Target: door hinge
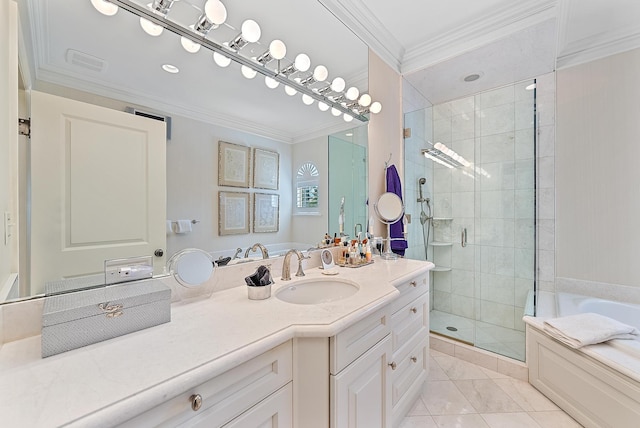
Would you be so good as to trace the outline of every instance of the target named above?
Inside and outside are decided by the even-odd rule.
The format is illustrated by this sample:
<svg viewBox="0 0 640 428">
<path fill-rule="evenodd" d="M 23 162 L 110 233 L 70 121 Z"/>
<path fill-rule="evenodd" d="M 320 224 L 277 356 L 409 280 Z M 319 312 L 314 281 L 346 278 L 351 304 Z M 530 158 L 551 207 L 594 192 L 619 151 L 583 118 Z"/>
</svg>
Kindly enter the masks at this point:
<svg viewBox="0 0 640 428">
<path fill-rule="evenodd" d="M 30 137 L 30 128 L 31 122 L 30 124 L 30 119 L 25 119 L 19 118 L 18 121 L 18 131 L 19 135 L 23 135 L 29 137 Z"/>
<path fill-rule="evenodd" d="M 411 136 L 411 128 L 404 128 L 403 131 L 403 138 L 410 138 Z"/>
</svg>

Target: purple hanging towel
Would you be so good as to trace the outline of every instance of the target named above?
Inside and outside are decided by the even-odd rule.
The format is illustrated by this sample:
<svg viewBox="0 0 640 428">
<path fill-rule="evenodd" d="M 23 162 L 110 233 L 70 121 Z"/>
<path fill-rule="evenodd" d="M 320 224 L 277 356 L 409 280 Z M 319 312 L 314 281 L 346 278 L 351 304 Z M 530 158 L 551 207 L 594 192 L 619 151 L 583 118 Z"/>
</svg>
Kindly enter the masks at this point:
<svg viewBox="0 0 640 428">
<path fill-rule="evenodd" d="M 403 223 L 402 218 L 390 225 L 390 237 L 395 240 L 391 240 L 391 251 L 401 256 L 404 256 L 405 250 L 408 246 L 407 242 L 404 238 L 403 231 Z M 402 201 L 402 193 L 401 182 L 396 167 L 392 165 L 387 168 L 386 175 L 386 184 L 387 192 L 391 192 L 397 195 Z"/>
</svg>

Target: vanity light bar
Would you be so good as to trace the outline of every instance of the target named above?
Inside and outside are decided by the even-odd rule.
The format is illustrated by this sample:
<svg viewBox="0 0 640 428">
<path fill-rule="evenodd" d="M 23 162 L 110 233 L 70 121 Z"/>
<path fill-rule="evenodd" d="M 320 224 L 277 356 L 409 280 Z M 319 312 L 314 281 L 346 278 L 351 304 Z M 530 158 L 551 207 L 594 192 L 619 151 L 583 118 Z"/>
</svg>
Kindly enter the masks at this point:
<svg viewBox="0 0 640 428">
<path fill-rule="evenodd" d="M 233 60 L 242 66 L 248 67 L 256 72 L 295 89 L 299 92 L 327 105 L 345 114 L 345 121 L 347 116 L 366 122 L 369 120 L 366 116 L 343 105 L 292 79 L 289 79 L 286 74 L 274 71 L 249 58 L 245 57 L 221 44 L 206 38 L 206 34 L 197 33 L 170 20 L 166 16 L 155 13 L 151 10 L 130 0 L 108 0 L 112 3 L 131 13 L 152 23 L 162 27 L 175 34 L 183 37 L 206 48 L 215 53 L 216 52 Z"/>
</svg>

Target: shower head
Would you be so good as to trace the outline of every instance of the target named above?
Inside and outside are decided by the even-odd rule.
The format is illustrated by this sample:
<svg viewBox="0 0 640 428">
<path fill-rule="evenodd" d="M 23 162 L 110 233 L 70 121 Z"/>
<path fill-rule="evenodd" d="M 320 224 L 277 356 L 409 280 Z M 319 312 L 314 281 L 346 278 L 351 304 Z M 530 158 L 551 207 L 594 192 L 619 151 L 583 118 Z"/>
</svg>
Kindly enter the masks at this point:
<svg viewBox="0 0 640 428">
<path fill-rule="evenodd" d="M 418 202 L 423 202 L 427 200 L 423 198 L 422 187 L 426 182 L 426 178 L 422 177 L 418 180 L 419 186 L 419 197 L 417 201 Z"/>
</svg>

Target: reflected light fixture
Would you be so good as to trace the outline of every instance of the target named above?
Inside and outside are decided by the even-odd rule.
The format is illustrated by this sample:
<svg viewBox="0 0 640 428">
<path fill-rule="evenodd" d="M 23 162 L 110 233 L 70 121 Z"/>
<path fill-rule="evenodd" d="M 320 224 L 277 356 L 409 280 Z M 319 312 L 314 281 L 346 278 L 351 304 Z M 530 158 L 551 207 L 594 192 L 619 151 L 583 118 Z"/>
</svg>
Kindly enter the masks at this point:
<svg viewBox="0 0 640 428">
<path fill-rule="evenodd" d="M 279 82 L 272 78 L 268 76 L 265 76 L 265 84 L 268 88 L 273 89 L 277 88 L 279 86 Z"/>
<path fill-rule="evenodd" d="M 163 70 L 171 74 L 175 74 L 179 72 L 179 68 L 171 64 L 163 64 L 162 67 Z"/>
<path fill-rule="evenodd" d="M 199 17 L 197 22 L 194 27 L 196 31 L 206 35 L 211 29 L 217 28 L 226 21 L 227 16 L 227 12 L 226 8 L 222 2 L 218 0 L 208 0 L 205 4 L 204 9 L 204 13 Z"/>
<path fill-rule="evenodd" d="M 92 4 L 97 11 L 107 16 L 111 16 L 115 15 L 118 11 L 118 6 L 108 1 L 104 0 L 91 0 Z"/>
<path fill-rule="evenodd" d="M 269 49 L 258 57 L 257 60 L 260 64 L 265 65 L 273 60 L 280 60 L 284 58 L 286 54 L 286 45 L 280 40 L 275 39 L 269 44 Z"/>
<path fill-rule="evenodd" d="M 249 19 L 242 21 L 240 34 L 227 43 L 216 41 L 208 35 L 209 31 L 225 23 L 227 19 L 227 10 L 221 0 L 206 0 L 202 9 L 197 8 L 200 15 L 195 23 L 190 27 L 174 20 L 167 13 L 174 14 L 172 7 L 176 0 L 147 0 L 143 3 L 139 0 L 91 0 L 94 7 L 105 15 L 112 15 L 122 9 L 137 16 L 144 31 L 153 36 L 159 36 L 166 29 L 171 33 L 181 37 L 180 43 L 188 52 L 197 53 L 202 46 L 213 53 L 214 62 L 221 67 L 226 67 L 233 61 L 240 65 L 243 76 L 252 80 L 258 73 L 265 77 L 265 84 L 270 88 L 276 88 L 282 84 L 287 95 L 292 96 L 301 93 L 303 102 L 309 106 L 318 100 L 318 108 L 323 111 L 331 111 L 332 115 L 337 117 L 344 113 L 344 121 L 351 121 L 355 118 L 363 122 L 369 121 L 364 114 L 381 112 L 382 107 L 379 102 L 373 102 L 367 93 L 360 97 L 360 91 L 354 86 L 345 91 L 346 83 L 343 78 L 336 77 L 329 81 L 329 72 L 325 66 L 317 64 L 311 73 L 311 60 L 308 55 L 300 52 L 286 68 L 280 69 L 280 61 L 286 60 L 287 49 L 285 43 L 278 39 L 272 40 L 267 51 L 256 58 L 241 53 L 241 49 L 248 44 L 258 42 L 261 36 L 261 29 L 256 21 Z M 177 68 L 165 67 L 168 72 L 178 72 Z M 232 29 L 239 28 L 233 24 L 227 26 Z M 277 65 L 269 64 L 276 59 Z"/>
<path fill-rule="evenodd" d="M 243 22 L 241 29 L 241 33 L 229 42 L 229 48 L 235 51 L 238 51 L 248 44 L 257 42 L 261 35 L 261 30 L 259 26 L 255 20 L 248 19 Z"/>
<path fill-rule="evenodd" d="M 156 37 L 162 34 L 162 33 L 164 29 L 162 26 L 155 24 L 146 19 L 141 17 L 140 20 L 140 24 L 142 28 L 148 35 Z"/>
<path fill-rule="evenodd" d="M 223 68 L 229 66 L 230 62 L 231 64 L 231 59 L 217 52 L 213 52 L 213 57 L 214 61 L 218 66 Z"/>
<path fill-rule="evenodd" d="M 248 79 L 252 79 L 256 76 L 257 72 L 254 70 L 248 67 L 249 66 L 242 65 L 241 68 L 241 72 L 244 77 Z"/>
</svg>

